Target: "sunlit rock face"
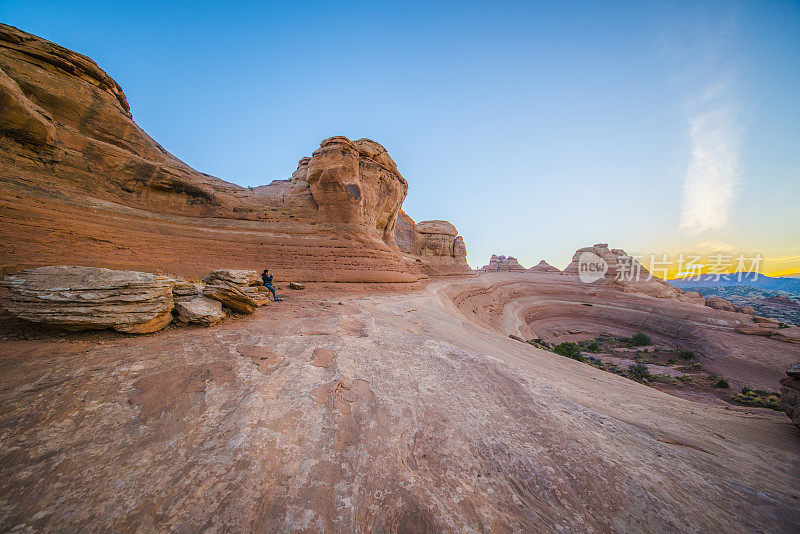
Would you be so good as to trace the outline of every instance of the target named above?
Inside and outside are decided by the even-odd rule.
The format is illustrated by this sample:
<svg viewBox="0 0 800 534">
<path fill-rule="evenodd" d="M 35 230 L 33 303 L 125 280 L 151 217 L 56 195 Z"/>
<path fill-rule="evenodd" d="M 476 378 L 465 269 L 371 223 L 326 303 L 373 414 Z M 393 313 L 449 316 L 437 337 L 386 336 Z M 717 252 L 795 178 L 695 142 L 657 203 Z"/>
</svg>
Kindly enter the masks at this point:
<svg viewBox="0 0 800 534">
<path fill-rule="evenodd" d="M 409 186 L 385 148 L 375 141 L 337 137 L 326 138 L 311 156 L 302 158 L 291 178 L 252 188 L 241 187 L 197 171 L 174 157 L 135 124 L 123 89 L 90 58 L 6 25 L 0 25 L 0 229 L 4 237 L 0 245 L 0 273 L 13 273 L 25 268 L 57 264 L 74 264 L 146 271 L 160 270 L 196 278 L 222 265 L 259 271 L 267 266 L 281 279 L 351 282 L 414 282 L 426 276 L 414 262 L 409 262 L 395 241 L 397 221 Z"/>
<path fill-rule="evenodd" d="M 395 239 L 399 248 L 403 251 L 413 256 L 418 268 L 426 274 L 435 276 L 440 275 L 446 275 L 469 274 L 471 271 L 466 261 L 466 248 L 463 240 L 454 225 L 446 221 L 440 220 L 423 221 L 416 223 L 405 213 L 401 212 L 395 232 Z"/>
<path fill-rule="evenodd" d="M 493 271 L 520 272 L 525 271 L 525 268 L 521 265 L 515 257 L 502 255 L 492 254 L 489 264 L 483 266 L 480 270 L 483 271 Z"/>
</svg>

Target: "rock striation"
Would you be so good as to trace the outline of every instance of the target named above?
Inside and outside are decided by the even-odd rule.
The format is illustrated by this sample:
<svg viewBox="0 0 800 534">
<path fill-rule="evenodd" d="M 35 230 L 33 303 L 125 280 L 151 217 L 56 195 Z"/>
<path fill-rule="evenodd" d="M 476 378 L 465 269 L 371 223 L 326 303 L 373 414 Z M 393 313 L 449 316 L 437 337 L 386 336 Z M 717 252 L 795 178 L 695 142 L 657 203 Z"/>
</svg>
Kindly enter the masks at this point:
<svg viewBox="0 0 800 534">
<path fill-rule="evenodd" d="M 462 237 L 458 235 L 456 227 L 447 221 L 439 220 L 422 221 L 417 223 L 401 210 L 395 229 L 395 241 L 400 250 L 408 254 L 412 265 L 426 275 L 453 275 L 470 274 L 471 270 L 466 262 L 466 248 Z"/>
<path fill-rule="evenodd" d="M 256 271 L 221 269 L 212 271 L 204 280 L 205 286 L 203 290 L 204 297 L 221 302 L 223 306 L 241 314 L 252 314 L 257 307 L 264 305 L 268 302 L 268 293 Z"/>
<path fill-rule="evenodd" d="M 541 260 L 538 264 L 528 269 L 528 271 L 535 272 L 561 272 L 559 269 L 551 265 L 544 260 Z"/>
<path fill-rule="evenodd" d="M 526 270 L 523 266 L 519 264 L 518 260 L 512 256 L 505 257 L 507 256 L 492 254 L 489 264 L 485 265 L 478 270 L 483 271 L 495 271 L 518 272 L 523 272 Z"/>
<path fill-rule="evenodd" d="M 243 188 L 195 170 L 173 156 L 135 124 L 123 89 L 90 58 L 15 28 L 0 24 L 0 228 L 0 275 L 45 265 L 72 264 L 151 272 L 161 270 L 196 279 L 228 260 L 233 252 L 242 268 L 260 270 L 266 265 L 281 278 L 302 281 L 362 282 L 416 282 L 426 274 L 409 261 L 395 240 L 397 222 L 408 185 L 384 147 L 368 139 L 351 140 L 338 136 L 324 140 L 311 156 L 302 158 L 291 178 L 252 188 Z M 452 270 L 461 265 L 462 240 L 449 256 L 431 256 L 431 265 L 448 264 Z"/>
<path fill-rule="evenodd" d="M 781 386 L 781 406 L 784 411 L 797 426 L 800 427 L 800 362 L 791 366 L 786 372 L 787 376 L 780 381 Z"/>
<path fill-rule="evenodd" d="M 104 329 L 108 328 L 127 333 L 146 333 L 160 330 L 172 321 L 173 296 L 171 290 L 176 281 L 167 277 L 147 273 L 80 266 L 50 266 L 22 271 L 14 275 L 3 278 L 0 285 L 7 290 L 2 303 L 8 312 L 21 319 L 72 330 Z"/>
</svg>

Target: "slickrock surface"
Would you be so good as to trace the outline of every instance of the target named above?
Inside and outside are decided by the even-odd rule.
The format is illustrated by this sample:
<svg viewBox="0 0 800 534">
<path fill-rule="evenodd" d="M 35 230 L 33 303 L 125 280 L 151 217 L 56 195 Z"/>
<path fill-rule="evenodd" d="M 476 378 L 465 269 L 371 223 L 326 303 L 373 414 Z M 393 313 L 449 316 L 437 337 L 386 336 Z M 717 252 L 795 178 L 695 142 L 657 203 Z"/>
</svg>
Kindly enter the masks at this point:
<svg viewBox="0 0 800 534">
<path fill-rule="evenodd" d="M 781 380 L 781 406 L 785 412 L 798 427 L 800 427 L 800 362 L 790 366 L 786 373 L 786 377 Z"/>
<path fill-rule="evenodd" d="M 538 264 L 527 270 L 537 272 L 561 272 L 559 269 L 551 265 L 544 260 L 541 260 Z"/>
<path fill-rule="evenodd" d="M 784 414 L 764 409 L 704 404 L 673 396 L 508 338 L 512 327 L 540 303 L 559 304 L 575 319 L 596 320 L 573 311 L 602 309 L 638 330 L 643 322 L 659 332 L 666 319 L 685 326 L 677 335 L 727 346 L 732 337 L 753 342 L 744 354 L 721 353 L 720 358 L 762 359 L 786 369 L 784 353 L 800 347 L 732 332 L 732 313 L 597 287 L 592 307 L 568 304 L 586 288 L 557 273 L 498 273 L 493 276 L 442 279 L 410 292 L 353 293 L 309 288 L 281 304 L 279 321 L 274 305 L 210 328 L 172 327 L 155 335 L 127 338 L 104 332 L 59 335 L 23 328 L 0 317 L 4 356 L 0 361 L 0 463 L 3 469 L 0 497 L 0 530 L 77 531 L 465 531 L 791 532 L 800 520 L 797 500 L 798 430 Z"/>
<path fill-rule="evenodd" d="M 517 259 L 512 256 L 505 257 L 507 256 L 492 254 L 489 264 L 482 267 L 478 270 L 485 271 L 507 271 L 522 272 L 526 270 L 523 266 L 518 263 Z"/>
<path fill-rule="evenodd" d="M 401 210 L 395 230 L 395 239 L 400 249 L 409 254 L 414 266 L 411 270 L 418 269 L 426 275 L 462 275 L 472 273 L 466 261 L 466 248 L 463 240 L 454 225 L 446 221 L 439 220 L 423 221 L 417 223 Z"/>
<path fill-rule="evenodd" d="M 127 100 L 120 86 L 89 58 L 12 27 L 0 24 L 0 234 L 0 275 L 43 265 L 74 264 L 151 272 L 161 270 L 194 279 L 229 261 L 233 253 L 240 268 L 260 270 L 266 265 L 282 279 L 304 281 L 368 282 L 414 282 L 424 277 L 395 244 L 395 226 L 408 185 L 384 148 L 372 140 L 335 137 L 324 140 L 310 158 L 303 158 L 291 180 L 277 180 L 261 187 L 243 188 L 192 169 L 165 150 L 134 123 Z"/>
<path fill-rule="evenodd" d="M 0 287 L 7 289 L 2 304 L 12 315 L 30 321 L 75 330 L 112 328 L 120 332 L 133 333 L 145 333 L 160 330 L 172 321 L 171 311 L 173 307 L 172 287 L 176 282 L 167 277 L 146 273 L 77 266 L 51 266 L 21 271 L 15 275 L 4 277 L 0 282 Z"/>
</svg>

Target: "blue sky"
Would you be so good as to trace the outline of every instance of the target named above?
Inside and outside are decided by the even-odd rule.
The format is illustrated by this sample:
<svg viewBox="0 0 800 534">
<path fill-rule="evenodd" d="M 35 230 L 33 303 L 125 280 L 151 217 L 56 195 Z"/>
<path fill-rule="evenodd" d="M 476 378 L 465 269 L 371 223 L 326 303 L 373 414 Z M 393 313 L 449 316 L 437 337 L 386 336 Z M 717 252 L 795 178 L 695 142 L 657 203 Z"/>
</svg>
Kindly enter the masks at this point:
<svg viewBox="0 0 800 534">
<path fill-rule="evenodd" d="M 132 3 L 25 2 L 0 4 L 0 20 L 90 56 L 123 86 L 138 124 L 166 148 L 197 169 L 241 185 L 257 185 L 289 177 L 300 157 L 311 154 L 321 139 L 335 135 L 372 138 L 386 146 L 411 186 L 403 209 L 416 220 L 440 218 L 452 221 L 466 240 L 470 265 L 483 266 L 493 252 L 515 256 L 527 267 L 543 259 L 563 268 L 576 248 L 602 242 L 637 253 L 715 252 L 761 254 L 767 259 L 763 272 L 800 271 L 800 2 L 733 2 L 363 3 L 192 3 L 184 6 L 138 7 Z"/>
</svg>

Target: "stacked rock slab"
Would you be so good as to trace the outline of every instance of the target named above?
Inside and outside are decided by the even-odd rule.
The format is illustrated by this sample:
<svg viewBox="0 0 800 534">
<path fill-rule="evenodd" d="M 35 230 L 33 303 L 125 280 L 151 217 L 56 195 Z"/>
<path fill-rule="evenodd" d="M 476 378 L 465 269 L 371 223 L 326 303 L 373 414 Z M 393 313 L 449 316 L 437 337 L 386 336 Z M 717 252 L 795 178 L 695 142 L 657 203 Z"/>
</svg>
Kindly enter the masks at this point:
<svg viewBox="0 0 800 534">
<path fill-rule="evenodd" d="M 34 322 L 75 330 L 112 328 L 124 333 L 145 333 L 159 330 L 171 322 L 173 303 L 172 290 L 175 280 L 167 277 L 147 273 L 80 266 L 50 266 L 35 269 L 25 270 L 1 280 L 0 285 L 7 290 L 3 300 L 6 310 L 16 317 Z"/>
<path fill-rule="evenodd" d="M 238 313 L 252 314 L 256 308 L 268 302 L 267 291 L 256 271 L 223 269 L 213 270 L 204 280 L 205 284 L 203 295 L 208 298 L 218 301 L 224 306 Z"/>
<path fill-rule="evenodd" d="M 422 273 L 433 276 L 442 275 L 457 275 L 470 274 L 471 271 L 466 261 L 466 248 L 462 237 L 458 235 L 457 228 L 447 221 L 439 220 L 422 221 L 417 223 L 401 210 L 395 229 L 395 241 L 399 249 L 409 255 L 412 262 Z"/>
<path fill-rule="evenodd" d="M 781 406 L 784 411 L 797 426 L 800 427 L 800 362 L 791 366 L 787 371 L 787 377 L 780 381 L 781 386 Z"/>
<path fill-rule="evenodd" d="M 518 272 L 524 272 L 526 269 L 519 263 L 517 259 L 512 256 L 497 255 L 493 254 L 488 265 L 481 267 L 480 271 L 495 271 Z"/>
<path fill-rule="evenodd" d="M 395 245 L 395 228 L 408 185 L 384 147 L 368 139 L 351 140 L 340 136 L 325 139 L 311 157 L 303 158 L 291 178 L 252 188 L 241 187 L 195 170 L 173 156 L 134 123 L 125 93 L 92 59 L 12 27 L 0 24 L 0 235 L 0 273 L 6 274 L 33 267 L 71 263 L 152 272 L 160 269 L 195 279 L 229 260 L 235 252 L 237 264 L 247 269 L 261 269 L 266 264 L 284 280 L 343 282 L 414 282 L 424 277 Z M 462 248 L 456 245 L 448 263 L 461 266 Z"/>
</svg>

